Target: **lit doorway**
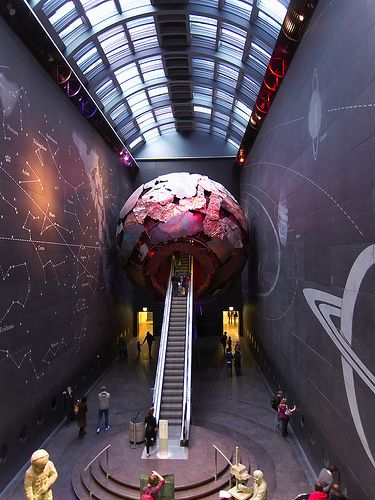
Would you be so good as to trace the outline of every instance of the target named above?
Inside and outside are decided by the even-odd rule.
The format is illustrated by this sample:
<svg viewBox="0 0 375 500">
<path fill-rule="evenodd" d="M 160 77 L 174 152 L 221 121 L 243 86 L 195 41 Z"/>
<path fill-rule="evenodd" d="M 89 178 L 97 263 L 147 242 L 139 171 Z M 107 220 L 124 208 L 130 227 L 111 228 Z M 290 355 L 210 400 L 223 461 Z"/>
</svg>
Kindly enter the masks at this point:
<svg viewBox="0 0 375 500">
<path fill-rule="evenodd" d="M 230 308 L 226 311 L 223 311 L 223 331 L 226 331 L 228 336 L 231 336 L 232 342 L 236 342 L 239 338 L 239 311 L 234 310 L 234 308 Z"/>
<path fill-rule="evenodd" d="M 146 335 L 147 331 L 149 331 L 152 335 L 153 333 L 153 312 L 147 310 L 147 308 L 143 308 L 143 310 L 138 312 L 137 315 L 137 334 L 139 338 L 140 342 L 141 340 L 142 342 Z"/>
</svg>

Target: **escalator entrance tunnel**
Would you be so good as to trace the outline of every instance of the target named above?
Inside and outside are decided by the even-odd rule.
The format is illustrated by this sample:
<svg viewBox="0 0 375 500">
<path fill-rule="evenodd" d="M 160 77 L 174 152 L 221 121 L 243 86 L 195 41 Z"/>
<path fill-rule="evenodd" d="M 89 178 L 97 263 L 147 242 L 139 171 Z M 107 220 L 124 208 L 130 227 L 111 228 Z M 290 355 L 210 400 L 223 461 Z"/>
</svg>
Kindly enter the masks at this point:
<svg viewBox="0 0 375 500">
<path fill-rule="evenodd" d="M 165 297 L 170 273 L 172 256 L 176 253 L 192 255 L 194 259 L 194 298 L 212 296 L 230 287 L 243 269 L 247 258 L 248 226 L 247 218 L 236 200 L 224 186 L 202 175 L 182 172 L 160 176 L 138 187 L 126 202 L 120 213 L 116 235 L 121 265 L 125 272 L 134 283 L 151 289 L 157 297 Z"/>
</svg>

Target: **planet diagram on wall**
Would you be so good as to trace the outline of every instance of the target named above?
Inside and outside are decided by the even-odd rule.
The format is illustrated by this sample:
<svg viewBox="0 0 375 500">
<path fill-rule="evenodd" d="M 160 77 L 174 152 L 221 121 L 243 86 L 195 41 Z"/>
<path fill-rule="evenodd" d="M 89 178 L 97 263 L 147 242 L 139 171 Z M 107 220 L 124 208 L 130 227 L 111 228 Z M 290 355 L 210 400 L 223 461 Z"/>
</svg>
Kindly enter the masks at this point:
<svg viewBox="0 0 375 500">
<path fill-rule="evenodd" d="M 343 298 L 315 289 L 306 288 L 302 291 L 311 309 L 340 353 L 345 387 L 348 402 L 357 433 L 364 449 L 371 464 L 375 469 L 375 459 L 366 434 L 363 423 L 363 414 L 359 407 L 354 377 L 355 373 L 375 396 L 375 376 L 353 350 L 353 320 L 356 308 L 358 311 L 358 301 L 360 288 L 364 281 L 367 274 L 375 264 L 375 245 L 370 245 L 361 252 L 355 261 L 349 273 L 344 289 Z M 340 328 L 336 326 L 332 318 L 340 318 Z"/>
<path fill-rule="evenodd" d="M 194 256 L 194 296 L 213 295 L 231 286 L 242 270 L 247 258 L 248 224 L 246 216 L 237 201 L 225 187 L 203 175 L 180 172 L 160 176 L 140 186 L 129 198 L 121 211 L 116 235 L 121 264 L 124 270 L 134 283 L 152 289 L 157 296 L 164 297 L 168 282 L 172 256 L 176 251 Z"/>
<path fill-rule="evenodd" d="M 319 90 L 319 86 L 317 68 L 314 68 L 312 84 L 312 92 L 310 100 L 309 112 L 308 117 L 308 128 L 309 132 L 312 142 L 313 156 L 316 161 L 318 154 L 319 141 L 322 115 L 322 108 L 320 95 Z"/>
</svg>

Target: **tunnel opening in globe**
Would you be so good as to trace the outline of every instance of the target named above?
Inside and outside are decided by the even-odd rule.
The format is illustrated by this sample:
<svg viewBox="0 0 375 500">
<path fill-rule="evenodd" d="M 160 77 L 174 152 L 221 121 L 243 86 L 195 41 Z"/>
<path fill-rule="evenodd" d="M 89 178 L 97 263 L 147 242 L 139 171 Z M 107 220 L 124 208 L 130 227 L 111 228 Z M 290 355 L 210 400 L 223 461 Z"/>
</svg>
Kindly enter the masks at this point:
<svg viewBox="0 0 375 500">
<path fill-rule="evenodd" d="M 233 196 L 225 187 L 203 175 L 178 172 L 160 176 L 138 187 L 125 203 L 120 213 L 116 236 L 119 251 L 121 267 L 135 284 L 149 288 L 159 297 L 164 297 L 167 289 L 172 257 L 177 253 L 194 256 L 194 298 L 212 296 L 230 287 L 242 271 L 247 258 L 248 226 L 247 219 L 239 204 Z"/>
</svg>

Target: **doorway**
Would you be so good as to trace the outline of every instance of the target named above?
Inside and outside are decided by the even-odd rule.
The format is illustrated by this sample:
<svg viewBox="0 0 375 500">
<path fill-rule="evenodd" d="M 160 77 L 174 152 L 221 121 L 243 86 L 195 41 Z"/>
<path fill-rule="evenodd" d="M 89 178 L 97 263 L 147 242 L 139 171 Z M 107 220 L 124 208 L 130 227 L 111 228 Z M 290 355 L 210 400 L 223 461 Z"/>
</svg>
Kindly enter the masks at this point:
<svg viewBox="0 0 375 500">
<path fill-rule="evenodd" d="M 138 311 L 137 316 L 137 336 L 138 336 L 140 341 L 142 341 L 145 337 L 148 330 L 152 335 L 153 333 L 153 313 L 152 311 L 142 310 L 143 311 Z"/>
<path fill-rule="evenodd" d="M 232 337 L 232 342 L 236 342 L 239 338 L 239 312 L 231 308 L 223 312 L 223 331 L 226 331 L 228 336 Z"/>
</svg>

